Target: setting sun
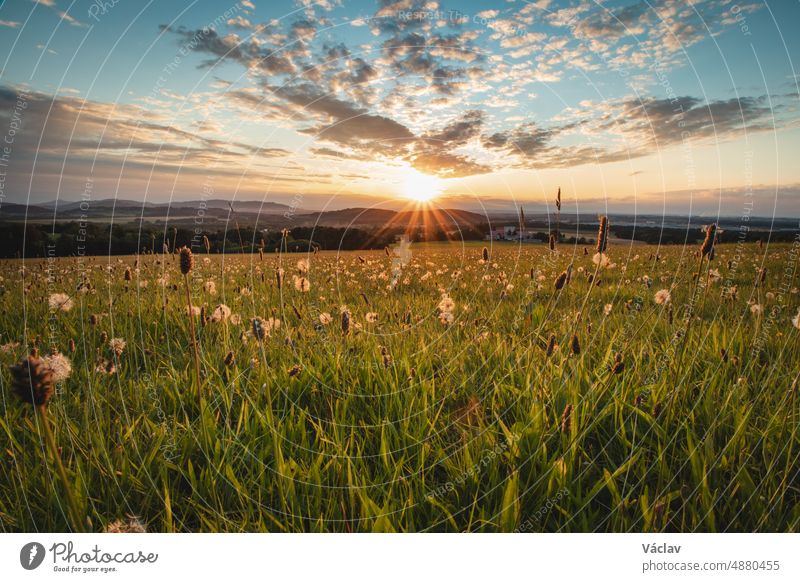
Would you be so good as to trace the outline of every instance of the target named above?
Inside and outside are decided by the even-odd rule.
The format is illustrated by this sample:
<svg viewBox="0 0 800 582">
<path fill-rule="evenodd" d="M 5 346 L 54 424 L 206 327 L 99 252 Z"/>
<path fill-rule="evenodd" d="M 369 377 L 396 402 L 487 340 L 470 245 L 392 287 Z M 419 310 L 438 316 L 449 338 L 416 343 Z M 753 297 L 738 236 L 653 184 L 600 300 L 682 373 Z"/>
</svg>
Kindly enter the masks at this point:
<svg viewBox="0 0 800 582">
<path fill-rule="evenodd" d="M 415 170 L 409 170 L 405 175 L 401 184 L 401 192 L 403 196 L 410 199 L 421 203 L 430 201 L 441 193 L 442 185 L 441 180 L 437 177 L 425 174 Z"/>
</svg>

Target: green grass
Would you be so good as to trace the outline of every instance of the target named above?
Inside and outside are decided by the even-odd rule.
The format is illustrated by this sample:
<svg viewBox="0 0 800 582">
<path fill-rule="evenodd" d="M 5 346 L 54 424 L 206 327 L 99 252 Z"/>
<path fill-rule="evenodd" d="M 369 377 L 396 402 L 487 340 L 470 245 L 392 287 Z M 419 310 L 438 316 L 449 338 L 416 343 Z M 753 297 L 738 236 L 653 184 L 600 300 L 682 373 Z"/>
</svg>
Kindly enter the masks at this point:
<svg viewBox="0 0 800 582">
<path fill-rule="evenodd" d="M 7 366 L 22 358 L 38 335 L 42 355 L 76 341 L 72 375 L 59 386 L 49 408 L 56 439 L 79 505 L 97 532 L 130 513 L 152 531 L 714 531 L 797 531 L 800 527 L 798 333 L 790 321 L 798 309 L 795 255 L 789 245 L 720 245 L 711 265 L 724 279 L 697 293 L 698 308 L 689 326 L 684 316 L 698 263 L 694 248 L 662 247 L 655 262 L 655 247 L 611 245 L 609 255 L 615 266 L 602 270 L 579 323 L 575 316 L 589 290 L 587 275 L 594 272 L 591 253 L 565 247 L 553 255 L 542 245 L 494 245 L 489 264 L 480 263 L 481 245 L 411 245 L 412 258 L 390 292 L 391 260 L 384 252 L 322 253 L 310 257 L 311 292 L 298 293 L 291 282 L 299 255 L 195 256 L 191 299 L 209 315 L 218 302 L 228 305 L 242 322 L 197 324 L 204 398 L 198 407 L 183 283 L 174 257 L 142 256 L 129 284 L 122 277 L 135 258 L 55 259 L 49 282 L 44 261 L 19 262 L 2 263 L 2 354 L 0 437 L 0 523 L 3 531 L 68 530 L 64 491 L 48 459 L 33 410 L 12 396 Z M 282 326 L 262 343 L 242 336 L 253 316 L 280 318 Z M 74 294 L 74 308 L 51 315 L 46 299 L 56 291 Z M 454 322 L 446 326 L 437 318 L 442 287 L 455 301 Z M 126 339 L 128 347 L 116 361 L 100 334 Z M 553 279 L 573 261 L 572 281 L 559 293 L 553 293 Z M 344 337 L 339 326 L 341 305 L 347 305 L 357 328 Z M 671 289 L 674 321 L 653 296 L 662 287 Z M 115 375 L 96 371 L 98 357 L 117 362 Z M 287 275 L 282 291 L 277 290 L 274 273 L 279 260 Z M 561 347 L 548 359 L 543 348 L 552 333 Z M 739 287 L 734 302 L 720 297 L 727 282 Z M 562 433 L 562 412 L 571 403 L 571 432 Z M 624 373 L 610 374 L 616 352 L 623 354 Z M 757 267 L 769 269 L 765 285 L 753 287 Z M 581 342 L 580 356 L 569 353 L 573 329 Z M 73 292 L 84 278 L 94 286 L 90 294 Z M 748 299 L 764 306 L 763 317 L 752 314 Z M 206 280 L 216 281 L 216 296 L 202 290 Z M 333 323 L 321 325 L 319 312 L 330 313 Z M 223 363 L 229 349 L 236 355 L 233 367 Z M 104 314 L 96 326 L 89 325 L 90 314 Z M 367 312 L 378 313 L 378 323 L 367 323 Z M 287 372 L 296 364 L 303 370 L 293 378 Z"/>
</svg>

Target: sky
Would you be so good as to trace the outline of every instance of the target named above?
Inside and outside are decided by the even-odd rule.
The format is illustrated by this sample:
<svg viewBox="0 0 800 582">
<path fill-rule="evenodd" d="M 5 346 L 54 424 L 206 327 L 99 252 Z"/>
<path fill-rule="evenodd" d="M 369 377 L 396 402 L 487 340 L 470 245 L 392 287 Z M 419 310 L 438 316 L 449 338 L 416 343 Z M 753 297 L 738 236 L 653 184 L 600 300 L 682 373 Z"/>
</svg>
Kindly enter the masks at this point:
<svg viewBox="0 0 800 582">
<path fill-rule="evenodd" d="M 43 201 L 116 198 L 153 202 L 209 198 L 282 202 L 304 209 L 394 205 L 400 201 L 429 199 L 438 206 L 500 207 L 517 203 L 532 211 L 552 207 L 556 190 L 561 187 L 564 211 L 715 215 L 800 216 L 800 125 L 798 87 L 800 1 L 646 1 L 282 0 L 165 2 L 121 0 L 13 0 L 0 7 L 0 205 Z"/>
</svg>

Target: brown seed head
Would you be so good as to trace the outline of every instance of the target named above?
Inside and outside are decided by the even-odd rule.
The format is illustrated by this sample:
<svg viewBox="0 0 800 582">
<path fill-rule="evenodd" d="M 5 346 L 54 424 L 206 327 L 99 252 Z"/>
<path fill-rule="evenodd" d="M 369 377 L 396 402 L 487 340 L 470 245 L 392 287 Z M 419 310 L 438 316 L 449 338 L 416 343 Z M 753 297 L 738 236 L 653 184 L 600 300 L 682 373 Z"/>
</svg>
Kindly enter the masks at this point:
<svg viewBox="0 0 800 582">
<path fill-rule="evenodd" d="M 191 251 L 188 247 L 184 246 L 180 248 L 180 270 L 183 275 L 188 275 L 191 271 L 193 267 L 194 263 L 193 255 Z"/>
<path fill-rule="evenodd" d="M 549 357 L 552 355 L 556 347 L 556 336 L 552 333 L 549 338 L 546 350 L 546 356 Z"/>
<path fill-rule="evenodd" d="M 571 431 L 571 416 L 573 408 L 571 404 L 568 404 L 565 408 L 562 415 L 561 424 L 561 432 L 566 435 L 569 435 Z"/>
<path fill-rule="evenodd" d="M 23 401 L 38 406 L 46 406 L 55 391 L 51 369 L 40 358 L 33 356 L 29 357 L 10 367 L 12 391 Z"/>
<path fill-rule="evenodd" d="M 705 256 L 710 253 L 713 247 L 715 239 L 716 228 L 716 224 L 712 222 L 706 229 L 705 238 L 701 247 L 701 255 Z"/>
<path fill-rule="evenodd" d="M 621 353 L 617 353 L 615 357 L 615 361 L 611 368 L 612 374 L 616 375 L 621 374 L 624 370 L 624 364 L 623 357 Z"/>
<path fill-rule="evenodd" d="M 578 355 L 581 353 L 581 349 L 579 340 L 577 335 L 573 335 L 571 342 L 571 350 L 573 354 Z"/>
<path fill-rule="evenodd" d="M 605 252 L 607 246 L 608 228 L 608 220 L 606 216 L 602 216 L 600 220 L 597 239 L 596 252 L 601 254 Z"/>
<path fill-rule="evenodd" d="M 567 272 L 563 271 L 556 279 L 554 283 L 556 291 L 557 290 L 561 290 L 564 286 L 567 280 Z"/>
<path fill-rule="evenodd" d="M 348 311 L 344 310 L 341 315 L 341 327 L 343 335 L 348 335 L 350 331 L 350 315 Z"/>
</svg>

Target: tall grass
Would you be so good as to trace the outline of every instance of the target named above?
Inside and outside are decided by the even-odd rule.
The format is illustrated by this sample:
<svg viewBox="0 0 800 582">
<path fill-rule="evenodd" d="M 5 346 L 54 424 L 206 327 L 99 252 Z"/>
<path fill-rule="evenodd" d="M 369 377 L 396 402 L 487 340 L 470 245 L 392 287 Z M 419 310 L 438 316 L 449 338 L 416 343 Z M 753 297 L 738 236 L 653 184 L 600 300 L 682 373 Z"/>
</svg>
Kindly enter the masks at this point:
<svg viewBox="0 0 800 582">
<path fill-rule="evenodd" d="M 209 314 L 219 302 L 231 307 L 231 319 L 190 329 L 182 274 L 161 255 L 142 255 L 130 283 L 122 276 L 133 258 L 105 261 L 57 259 L 55 283 L 47 281 L 39 261 L 0 264 L 6 308 L 0 313 L 2 377 L 0 522 L 4 531 L 68 530 L 71 522 L 55 466 L 42 461 L 41 439 L 31 408 L 11 398 L 9 366 L 25 356 L 35 336 L 67 353 L 68 339 L 76 338 L 71 376 L 57 385 L 48 415 L 75 502 L 99 531 L 134 514 L 149 531 L 510 531 L 524 524 L 529 531 L 797 531 L 800 527 L 797 330 L 790 321 L 799 306 L 796 292 L 780 293 L 782 281 L 776 274 L 760 284 L 765 313 L 760 322 L 749 310 L 757 264 L 777 274 L 792 266 L 789 246 L 715 247 L 723 284 L 739 286 L 738 298 L 724 301 L 716 291 L 693 314 L 701 320 L 687 339 L 677 385 L 671 373 L 676 357 L 675 328 L 653 295 L 668 286 L 677 312 L 690 300 L 696 258 L 682 248 L 659 248 L 660 262 L 647 261 L 648 248 L 610 246 L 615 266 L 604 267 L 602 287 L 586 276 L 598 270 L 591 257 L 562 246 L 554 255 L 546 247 L 493 244 L 489 261 L 479 262 L 480 246 L 412 245 L 412 258 L 391 290 L 392 273 L 384 251 L 337 254 L 323 251 L 310 258 L 310 292 L 284 285 L 273 264 L 244 256 L 204 256 L 209 262 L 193 268 L 216 282 L 217 297 L 202 295 L 193 276 L 194 297 Z M 84 277 L 96 291 L 77 293 L 72 310 L 51 312 L 46 300 L 53 287 L 70 294 Z M 100 334 L 128 341 L 112 373 L 97 362 L 109 354 Z M 195 353 L 204 372 L 204 406 L 189 406 Z M 443 289 L 452 300 L 453 321 L 438 318 Z M 554 294 L 554 283 L 572 263 L 574 277 Z M 251 319 L 262 318 L 263 338 L 253 338 Z M 576 312 L 581 311 L 582 328 L 573 334 Z M 201 349 L 186 348 L 190 332 Z M 734 253 L 742 255 L 737 265 L 725 266 Z M 292 264 L 300 257 L 285 253 L 282 260 Z"/>
</svg>

